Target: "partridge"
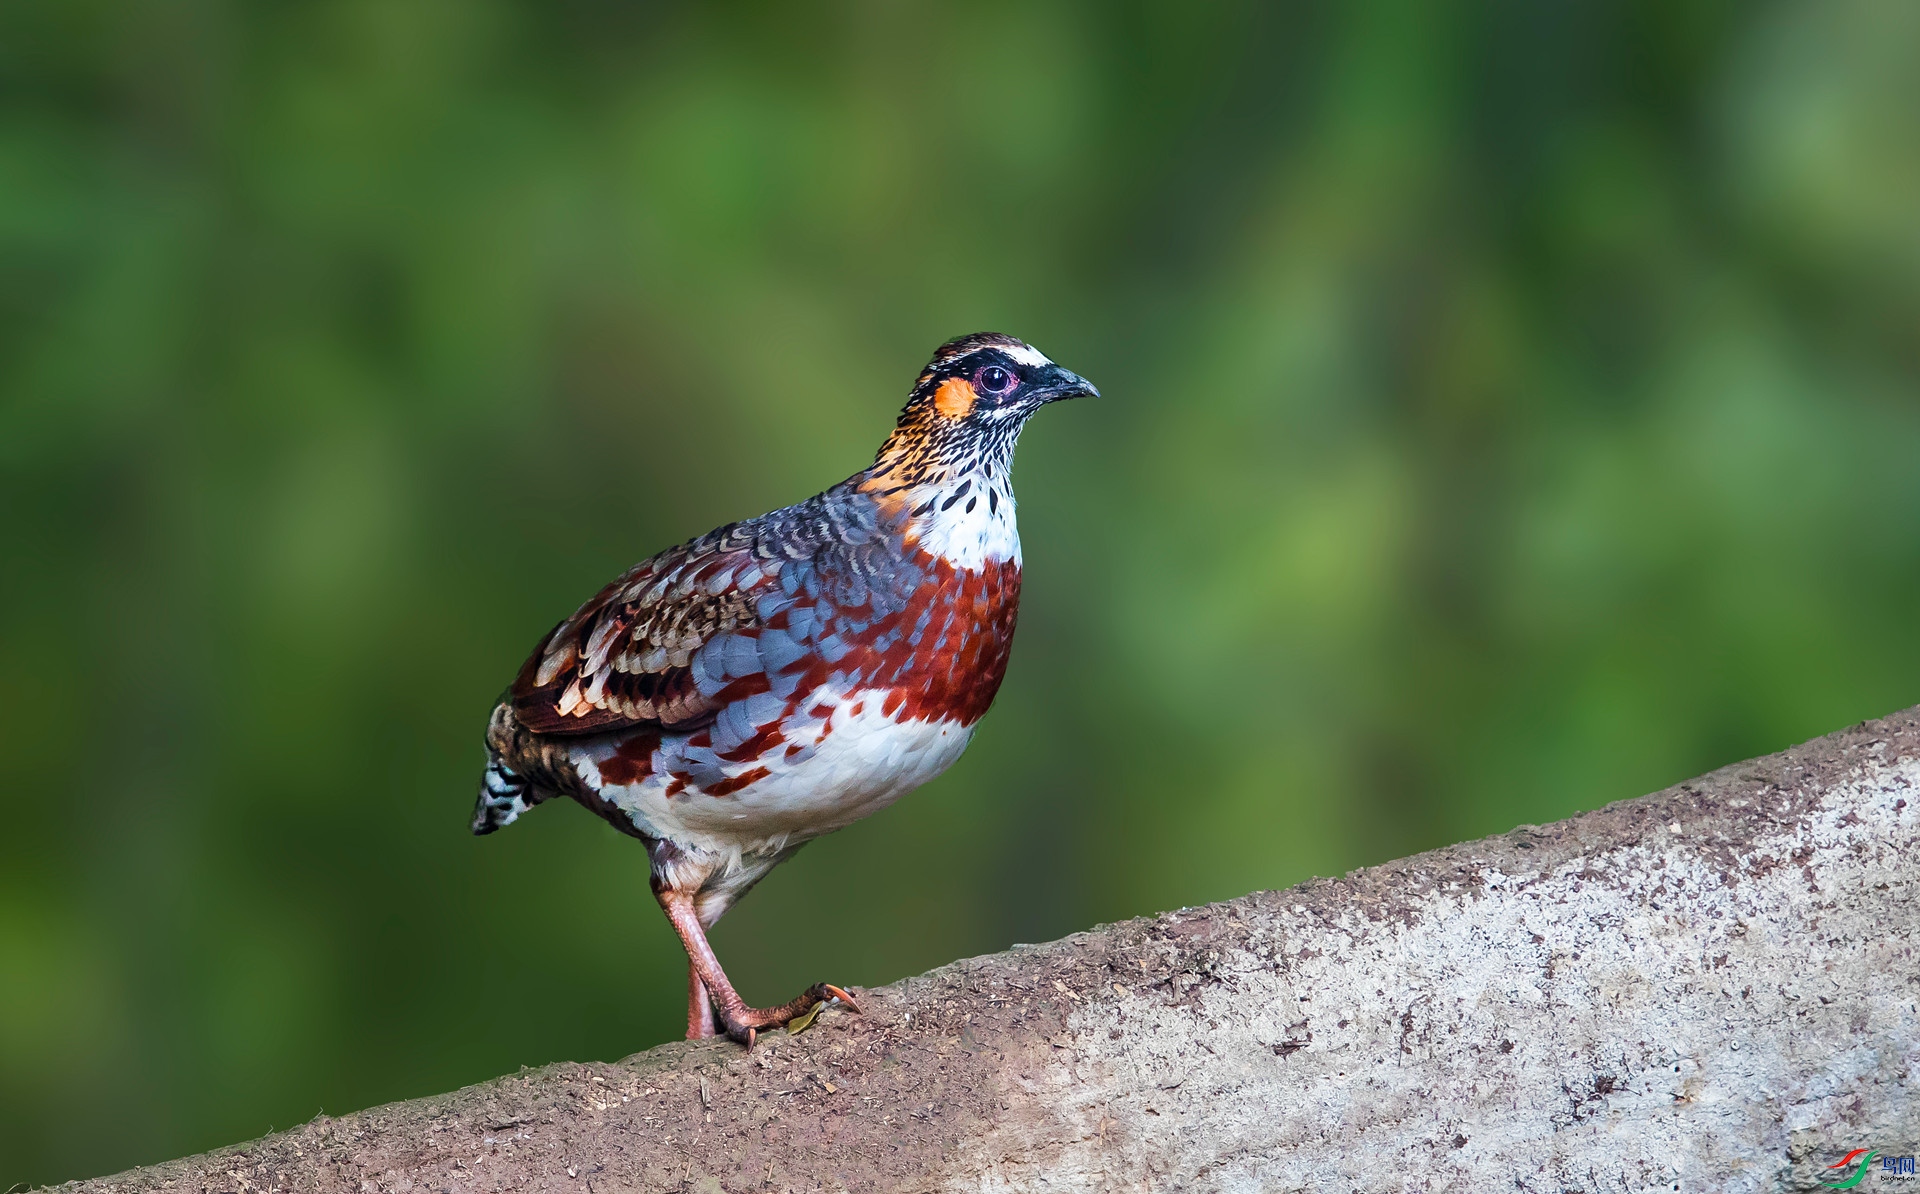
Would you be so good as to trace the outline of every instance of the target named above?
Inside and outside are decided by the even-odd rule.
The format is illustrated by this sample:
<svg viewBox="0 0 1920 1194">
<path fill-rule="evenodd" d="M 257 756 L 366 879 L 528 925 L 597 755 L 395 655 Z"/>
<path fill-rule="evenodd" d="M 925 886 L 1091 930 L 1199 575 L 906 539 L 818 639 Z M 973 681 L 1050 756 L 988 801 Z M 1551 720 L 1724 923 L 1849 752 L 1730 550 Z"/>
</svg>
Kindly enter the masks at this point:
<svg viewBox="0 0 1920 1194">
<path fill-rule="evenodd" d="M 488 760 L 471 828 L 489 834 L 547 799 L 568 796 L 647 846 L 653 892 L 689 955 L 687 1037 L 724 1034 L 750 1047 L 757 1031 L 783 1026 L 829 999 L 855 1003 L 842 988 L 822 982 L 777 1008 L 750 1008 L 729 981 L 706 939 L 707 930 L 748 890 L 806 842 L 872 814 L 945 771 L 961 754 L 1002 683 L 1014 634 L 1021 583 L 1021 557 L 1010 472 L 1017 439 L 1027 419 L 1048 402 L 1098 394 L 1092 385 L 1014 337 L 983 332 L 953 340 L 936 350 L 872 466 L 796 505 L 725 526 L 641 562 L 607 585 L 542 640 L 492 713 L 487 733 Z"/>
</svg>

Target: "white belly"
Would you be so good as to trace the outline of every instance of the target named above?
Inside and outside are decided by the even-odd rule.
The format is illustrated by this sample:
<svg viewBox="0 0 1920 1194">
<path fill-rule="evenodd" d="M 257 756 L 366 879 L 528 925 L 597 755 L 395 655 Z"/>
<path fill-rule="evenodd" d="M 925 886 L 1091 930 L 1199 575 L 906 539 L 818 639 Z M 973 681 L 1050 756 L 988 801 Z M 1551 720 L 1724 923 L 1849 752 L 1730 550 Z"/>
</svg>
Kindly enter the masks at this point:
<svg viewBox="0 0 1920 1194">
<path fill-rule="evenodd" d="M 772 853 L 846 826 L 879 810 L 945 771 L 963 753 L 974 729 L 953 721 L 897 720 L 882 713 L 885 692 L 868 690 L 845 695 L 823 687 L 797 703 L 796 719 L 786 727 L 786 740 L 753 761 L 717 764 L 681 736 L 666 736 L 654 755 L 652 775 L 629 785 L 601 784 L 595 753 L 604 758 L 609 751 L 584 750 L 576 762 L 583 777 L 630 817 L 642 832 L 688 847 L 731 855 Z M 701 784 L 734 779 L 763 767 L 767 773 L 723 795 L 713 795 Z"/>
</svg>

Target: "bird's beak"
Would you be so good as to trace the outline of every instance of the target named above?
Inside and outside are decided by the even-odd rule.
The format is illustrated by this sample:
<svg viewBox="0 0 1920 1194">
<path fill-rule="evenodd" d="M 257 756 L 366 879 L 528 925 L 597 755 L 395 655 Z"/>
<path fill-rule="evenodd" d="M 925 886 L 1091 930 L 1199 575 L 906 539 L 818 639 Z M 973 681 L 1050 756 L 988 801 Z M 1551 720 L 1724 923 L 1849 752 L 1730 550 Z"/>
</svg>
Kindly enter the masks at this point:
<svg viewBox="0 0 1920 1194">
<path fill-rule="evenodd" d="M 1080 376 L 1057 366 L 1049 365 L 1035 381 L 1029 392 L 1043 402 L 1048 402 L 1079 397 L 1100 397 L 1098 389 Z"/>
</svg>

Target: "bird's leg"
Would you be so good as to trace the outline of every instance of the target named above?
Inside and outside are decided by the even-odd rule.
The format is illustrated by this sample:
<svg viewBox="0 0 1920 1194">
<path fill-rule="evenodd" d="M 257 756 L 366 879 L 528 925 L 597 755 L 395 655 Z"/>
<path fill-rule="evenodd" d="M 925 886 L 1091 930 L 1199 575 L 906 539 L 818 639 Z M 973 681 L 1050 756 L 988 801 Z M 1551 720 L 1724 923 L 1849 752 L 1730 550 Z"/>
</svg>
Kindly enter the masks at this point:
<svg viewBox="0 0 1920 1194">
<path fill-rule="evenodd" d="M 702 980 L 697 969 L 689 962 L 688 1017 L 686 1039 L 700 1039 L 719 1035 L 715 1023 L 712 1004 L 705 984 Z"/>
<path fill-rule="evenodd" d="M 818 983 L 793 1000 L 773 1008 L 757 1009 L 748 1006 L 726 977 L 710 947 L 690 893 L 664 889 L 657 892 L 657 897 L 682 942 L 690 961 L 690 995 L 695 984 L 705 987 L 713 1012 L 730 1038 L 751 1047 L 759 1029 L 780 1027 L 829 999 L 838 999 L 857 1012 L 859 1008 L 849 993 L 832 984 Z M 692 1035 L 693 1014 L 690 1008 L 688 1035 Z"/>
</svg>

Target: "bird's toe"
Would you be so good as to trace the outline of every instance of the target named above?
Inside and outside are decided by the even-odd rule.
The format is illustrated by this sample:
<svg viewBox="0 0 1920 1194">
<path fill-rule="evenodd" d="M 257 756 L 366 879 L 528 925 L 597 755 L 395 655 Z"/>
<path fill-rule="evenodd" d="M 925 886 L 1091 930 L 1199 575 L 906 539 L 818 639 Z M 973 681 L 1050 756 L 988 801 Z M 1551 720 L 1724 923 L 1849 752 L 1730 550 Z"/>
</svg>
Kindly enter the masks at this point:
<svg viewBox="0 0 1920 1194">
<path fill-rule="evenodd" d="M 839 986 L 827 983 L 818 983 L 807 993 L 821 1004 L 836 999 L 854 1012 L 864 1014 L 853 996 Z"/>
</svg>

